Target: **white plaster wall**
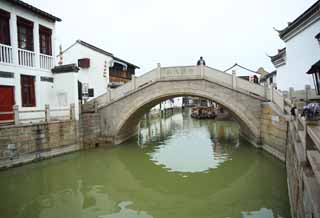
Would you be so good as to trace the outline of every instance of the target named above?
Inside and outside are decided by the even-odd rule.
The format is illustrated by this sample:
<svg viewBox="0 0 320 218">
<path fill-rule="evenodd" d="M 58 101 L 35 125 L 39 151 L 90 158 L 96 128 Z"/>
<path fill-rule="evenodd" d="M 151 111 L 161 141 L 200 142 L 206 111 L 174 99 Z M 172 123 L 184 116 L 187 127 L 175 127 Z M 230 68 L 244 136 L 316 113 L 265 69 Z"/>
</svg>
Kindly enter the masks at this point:
<svg viewBox="0 0 320 218">
<path fill-rule="evenodd" d="M 314 88 L 312 76 L 304 73 L 309 70 L 312 65 L 320 59 L 320 46 L 314 36 L 320 32 L 320 19 L 316 22 L 303 31 L 297 35 L 286 42 L 286 46 L 287 60 L 284 72 L 278 72 L 278 85 L 281 90 L 288 90 L 290 86 L 297 90 L 304 89 L 307 84 L 312 86 Z"/>
<path fill-rule="evenodd" d="M 49 28 L 53 30 L 52 33 L 52 53 L 55 57 L 55 23 L 41 17 L 27 10 L 14 6 L 10 3 L 5 1 L 0 1 L 0 8 L 9 12 L 10 12 L 10 35 L 13 57 L 13 64 L 0 63 L 0 71 L 2 71 L 14 73 L 14 78 L 0 78 L 0 85 L 14 86 L 15 94 L 15 104 L 18 105 L 21 111 L 34 110 L 44 109 L 44 104 L 55 105 L 54 87 L 54 83 L 40 81 L 41 76 L 49 77 L 53 77 L 53 74 L 48 70 L 40 69 L 39 64 L 39 33 L 38 28 L 40 24 Z M 26 67 L 18 65 L 18 52 L 17 31 L 16 16 L 19 16 L 34 22 L 34 49 L 36 60 L 36 67 L 34 68 Z M 28 75 L 35 76 L 36 107 L 22 107 L 21 96 L 21 90 L 20 79 L 21 75 Z M 27 114 L 21 114 L 21 118 L 31 118 L 36 117 L 43 116 L 43 114 L 35 113 L 31 114 L 29 113 Z"/>
<path fill-rule="evenodd" d="M 86 69 L 80 67 L 80 71 L 78 73 L 78 78 L 80 82 L 89 84 L 89 88 L 94 88 L 94 98 L 107 92 L 107 87 L 109 79 L 109 65 L 112 58 L 108 56 L 95 51 L 89 48 L 85 47 L 80 44 L 76 43 L 76 44 L 66 51 L 63 55 L 63 64 L 78 63 L 78 59 L 85 58 L 90 58 L 90 67 Z M 104 67 L 105 61 L 107 61 L 106 72 L 107 77 L 103 77 Z"/>
<path fill-rule="evenodd" d="M 55 99 L 55 103 L 56 107 L 64 107 L 74 103 L 75 105 L 75 111 L 77 121 L 79 118 L 79 114 L 78 93 L 78 74 L 76 73 L 62 73 L 58 74 L 55 74 L 55 94 L 56 98 Z M 59 101 L 58 96 L 63 94 L 63 95 L 66 95 L 66 100 L 65 104 L 61 104 L 61 101 Z"/>
</svg>

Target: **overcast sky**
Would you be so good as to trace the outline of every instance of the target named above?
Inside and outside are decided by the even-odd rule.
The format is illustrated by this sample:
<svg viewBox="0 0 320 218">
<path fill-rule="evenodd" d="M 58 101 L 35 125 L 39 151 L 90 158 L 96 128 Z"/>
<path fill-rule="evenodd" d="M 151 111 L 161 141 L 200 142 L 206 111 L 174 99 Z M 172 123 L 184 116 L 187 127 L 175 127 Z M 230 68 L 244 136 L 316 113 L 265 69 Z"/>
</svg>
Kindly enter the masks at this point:
<svg viewBox="0 0 320 218">
<path fill-rule="evenodd" d="M 57 25 L 56 45 L 62 44 L 63 49 L 80 39 L 102 48 L 121 58 L 140 66 L 139 75 L 155 67 L 158 62 L 163 66 L 186 65 L 194 65 L 199 56 L 203 56 L 209 66 L 223 70 L 228 68 L 236 62 L 254 70 L 261 66 L 269 71 L 273 71 L 273 66 L 266 54 L 273 55 L 284 45 L 273 28 L 281 29 L 312 5 L 317 0 L 88 0 L 25 0 L 25 1 L 63 19 Z"/>
</svg>

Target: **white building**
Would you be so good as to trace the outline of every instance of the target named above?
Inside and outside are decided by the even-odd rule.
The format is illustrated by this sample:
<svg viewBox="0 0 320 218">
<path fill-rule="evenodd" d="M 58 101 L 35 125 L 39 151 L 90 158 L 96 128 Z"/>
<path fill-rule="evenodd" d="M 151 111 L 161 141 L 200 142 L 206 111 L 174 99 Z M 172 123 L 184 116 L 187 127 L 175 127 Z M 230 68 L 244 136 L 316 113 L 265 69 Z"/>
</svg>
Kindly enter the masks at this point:
<svg viewBox="0 0 320 218">
<path fill-rule="evenodd" d="M 135 65 L 116 57 L 111 53 L 81 40 L 77 40 L 75 43 L 70 46 L 65 50 L 58 56 L 59 62 L 62 55 L 63 63 L 68 64 L 77 64 L 79 68 L 79 72 L 77 74 L 77 80 L 82 83 L 84 93 L 84 97 L 90 101 L 90 98 L 99 96 L 107 92 L 108 85 L 112 88 L 127 82 L 131 80 L 131 78 L 135 73 L 135 69 L 140 67 Z M 88 89 L 93 90 L 93 95 L 86 97 L 86 90 Z"/>
<path fill-rule="evenodd" d="M 0 0 L 0 124 L 13 123 L 14 117 L 13 110 L 13 106 L 19 110 L 19 118 L 20 122 L 35 122 L 42 121 L 49 116 L 45 111 L 49 108 L 50 118 L 55 119 L 59 119 L 64 116 L 70 115 L 70 106 L 74 104 L 75 110 L 75 119 L 79 118 L 79 109 L 82 98 L 96 97 L 106 92 L 109 83 L 113 87 L 120 85 L 130 80 L 135 73 L 136 66 L 120 59 L 116 57 L 112 54 L 94 46 L 79 40 L 63 52 L 63 61 L 67 64 L 54 67 L 56 58 L 55 49 L 55 26 L 57 21 L 62 20 L 20 0 Z"/>
<path fill-rule="evenodd" d="M 312 76 L 306 74 L 310 67 L 320 59 L 320 46 L 319 42 L 320 24 L 320 1 L 318 1 L 314 4 L 285 28 L 279 32 L 279 36 L 286 43 L 286 48 L 278 50 L 277 54 L 270 57 L 272 62 L 277 70 L 277 87 L 282 90 L 287 90 L 291 87 L 297 90 L 301 90 L 305 88 L 305 85 L 309 85 L 313 86 Z"/>
<path fill-rule="evenodd" d="M 50 71 L 54 64 L 55 32 L 55 23 L 62 20 L 61 19 L 32 6 L 20 0 L 2 0 L 0 3 L 0 112 L 12 111 L 12 105 L 18 105 L 21 111 L 43 109 L 45 104 L 56 105 L 56 100 L 55 84 L 53 75 Z M 0 121 L 11 119 L 13 115 L 0 115 Z"/>
</svg>

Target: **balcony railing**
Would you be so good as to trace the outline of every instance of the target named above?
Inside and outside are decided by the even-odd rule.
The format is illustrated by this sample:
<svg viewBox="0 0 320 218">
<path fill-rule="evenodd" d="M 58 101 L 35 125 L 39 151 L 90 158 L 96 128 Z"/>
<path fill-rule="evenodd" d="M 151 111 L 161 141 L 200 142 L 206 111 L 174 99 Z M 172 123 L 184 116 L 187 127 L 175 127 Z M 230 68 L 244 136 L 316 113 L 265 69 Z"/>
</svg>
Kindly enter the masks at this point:
<svg viewBox="0 0 320 218">
<path fill-rule="evenodd" d="M 22 49 L 18 49 L 18 55 L 19 65 L 24 66 L 31 67 L 35 67 L 35 54 L 34 52 Z"/>
<path fill-rule="evenodd" d="M 40 68 L 50 70 L 54 67 L 53 66 L 54 60 L 52 56 L 47 55 L 43 54 L 40 54 Z"/>
<path fill-rule="evenodd" d="M 7 45 L 1 44 L 0 45 L 0 62 L 5 63 L 11 63 L 9 64 L 13 63 L 12 51 L 12 47 Z"/>
</svg>

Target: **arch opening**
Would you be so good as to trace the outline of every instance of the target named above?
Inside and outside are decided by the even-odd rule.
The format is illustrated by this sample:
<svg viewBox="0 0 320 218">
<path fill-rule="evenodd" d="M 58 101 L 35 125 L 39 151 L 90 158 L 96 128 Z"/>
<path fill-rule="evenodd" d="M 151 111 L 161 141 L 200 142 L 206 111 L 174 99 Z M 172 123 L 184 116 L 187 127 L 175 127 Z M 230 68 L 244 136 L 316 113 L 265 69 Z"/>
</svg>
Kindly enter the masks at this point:
<svg viewBox="0 0 320 218">
<path fill-rule="evenodd" d="M 219 95 L 214 95 L 199 93 L 192 91 L 188 92 L 178 93 L 169 93 L 162 95 L 157 95 L 144 101 L 137 104 L 132 108 L 128 112 L 126 115 L 118 125 L 116 129 L 115 142 L 117 144 L 121 143 L 127 140 L 136 134 L 138 125 L 143 116 L 152 108 L 161 102 L 174 98 L 179 97 L 189 96 L 202 98 L 207 99 L 221 105 L 229 111 L 236 122 L 240 125 L 241 133 L 244 136 L 250 141 L 255 144 L 259 144 L 260 140 L 260 132 L 250 117 L 250 114 L 244 113 L 248 111 L 238 110 L 242 107 L 237 108 L 232 104 L 228 103 L 228 99 L 219 98 Z"/>
</svg>

